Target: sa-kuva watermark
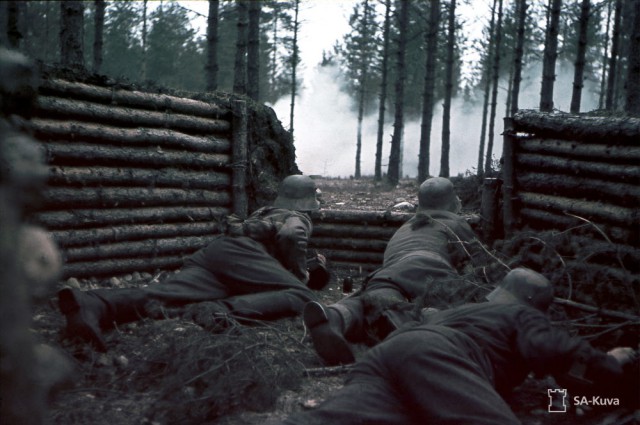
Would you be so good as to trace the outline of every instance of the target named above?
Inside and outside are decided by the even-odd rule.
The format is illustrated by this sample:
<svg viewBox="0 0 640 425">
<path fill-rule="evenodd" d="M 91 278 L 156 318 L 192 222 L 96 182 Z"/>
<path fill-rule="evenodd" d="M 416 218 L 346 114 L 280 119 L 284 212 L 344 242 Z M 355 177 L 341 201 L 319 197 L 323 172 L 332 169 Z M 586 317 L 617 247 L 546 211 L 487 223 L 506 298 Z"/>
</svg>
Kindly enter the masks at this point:
<svg viewBox="0 0 640 425">
<path fill-rule="evenodd" d="M 573 396 L 570 400 L 575 407 L 586 407 L 609 406 L 619 406 L 620 402 L 619 398 L 612 398 L 597 396 L 581 396 Z M 566 389 L 548 389 L 547 391 L 549 399 L 548 412 L 553 413 L 566 413 L 568 408 L 568 395 Z"/>
</svg>

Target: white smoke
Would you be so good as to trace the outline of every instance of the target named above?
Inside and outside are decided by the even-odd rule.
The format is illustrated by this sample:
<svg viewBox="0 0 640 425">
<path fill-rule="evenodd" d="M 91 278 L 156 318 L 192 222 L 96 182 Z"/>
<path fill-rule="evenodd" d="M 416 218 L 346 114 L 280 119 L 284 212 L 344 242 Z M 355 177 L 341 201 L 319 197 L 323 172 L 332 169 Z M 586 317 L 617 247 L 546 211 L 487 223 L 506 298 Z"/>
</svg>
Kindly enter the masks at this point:
<svg viewBox="0 0 640 425">
<path fill-rule="evenodd" d="M 316 67 L 309 75 L 296 100 L 294 130 L 297 164 L 301 171 L 308 175 L 321 175 L 329 177 L 349 177 L 355 173 L 355 165 L 357 126 L 357 113 L 352 99 L 340 90 L 339 74 L 334 67 Z M 478 158 L 482 117 L 482 93 L 477 93 L 476 98 L 480 100 L 473 104 L 465 104 L 462 98 L 452 99 L 450 129 L 450 175 L 463 174 L 468 171 L 475 174 Z M 361 172 L 364 177 L 374 175 L 378 113 L 364 117 L 362 134 Z M 405 122 L 403 149 L 403 175 L 415 177 L 417 173 L 420 133 L 420 119 Z M 536 64 L 524 71 L 519 98 L 519 108 L 536 110 L 539 106 L 541 77 L 541 64 Z M 556 81 L 554 87 L 554 106 L 556 110 L 569 111 L 573 79 L 573 65 L 558 65 Z M 442 100 L 435 105 L 432 124 L 430 158 L 430 175 L 438 175 L 440 170 L 442 123 Z M 493 158 L 497 160 L 501 157 L 503 122 L 508 81 L 500 81 L 493 144 Z M 588 111 L 598 108 L 597 94 L 599 83 L 585 80 L 581 111 Z M 383 141 L 382 170 L 386 174 L 393 129 L 393 116 L 387 111 Z M 290 97 L 279 99 L 273 107 L 285 126 L 289 127 Z M 488 142 L 488 135 L 485 139 L 485 147 Z"/>
</svg>

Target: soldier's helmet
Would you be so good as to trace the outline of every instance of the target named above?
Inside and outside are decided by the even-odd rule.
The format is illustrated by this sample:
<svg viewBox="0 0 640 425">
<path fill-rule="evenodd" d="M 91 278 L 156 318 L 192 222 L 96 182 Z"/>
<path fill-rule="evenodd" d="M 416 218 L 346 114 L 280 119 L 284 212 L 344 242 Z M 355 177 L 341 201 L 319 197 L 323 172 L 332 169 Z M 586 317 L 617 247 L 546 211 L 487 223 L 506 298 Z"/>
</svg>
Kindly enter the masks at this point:
<svg viewBox="0 0 640 425">
<path fill-rule="evenodd" d="M 301 175 L 290 175 L 283 180 L 280 185 L 277 197 L 273 204 L 274 207 L 300 211 L 310 211 L 319 209 L 319 203 L 316 197 L 316 186 L 314 182 L 310 177 Z"/>
<path fill-rule="evenodd" d="M 496 288 L 485 297 L 491 302 L 510 303 L 519 303 L 531 306 L 545 313 L 553 301 L 553 289 L 549 280 L 542 275 L 532 270 L 525 268 L 517 268 L 510 271 Z"/>
<path fill-rule="evenodd" d="M 434 177 L 426 180 L 420 185 L 418 196 L 419 204 L 418 211 L 425 210 L 443 210 L 455 213 L 460 212 L 461 207 L 461 203 L 455 191 L 453 183 L 449 179 L 442 177 Z"/>
</svg>

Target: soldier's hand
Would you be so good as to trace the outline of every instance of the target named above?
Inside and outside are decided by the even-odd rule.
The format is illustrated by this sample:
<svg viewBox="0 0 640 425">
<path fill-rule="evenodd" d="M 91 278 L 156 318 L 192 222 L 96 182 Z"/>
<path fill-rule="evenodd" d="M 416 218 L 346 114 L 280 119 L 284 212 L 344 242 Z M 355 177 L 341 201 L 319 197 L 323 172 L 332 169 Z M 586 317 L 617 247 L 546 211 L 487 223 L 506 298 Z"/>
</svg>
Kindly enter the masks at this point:
<svg viewBox="0 0 640 425">
<path fill-rule="evenodd" d="M 621 366 L 623 366 L 632 362 L 638 358 L 638 352 L 630 347 L 616 347 L 606 353 L 616 359 Z"/>
</svg>

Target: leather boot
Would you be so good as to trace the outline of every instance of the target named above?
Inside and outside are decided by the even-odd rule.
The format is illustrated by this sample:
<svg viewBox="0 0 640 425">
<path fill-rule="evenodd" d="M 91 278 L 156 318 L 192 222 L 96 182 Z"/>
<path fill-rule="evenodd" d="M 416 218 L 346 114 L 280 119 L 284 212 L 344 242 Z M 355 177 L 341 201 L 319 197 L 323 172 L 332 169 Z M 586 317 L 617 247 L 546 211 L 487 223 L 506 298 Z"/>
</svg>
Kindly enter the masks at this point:
<svg viewBox="0 0 640 425">
<path fill-rule="evenodd" d="M 107 348 L 101 332 L 101 322 L 104 322 L 108 307 L 100 298 L 92 296 L 88 293 L 69 288 L 65 288 L 58 292 L 58 301 L 61 312 L 65 315 L 67 323 L 66 332 L 68 337 L 72 337 L 76 336 L 89 343 L 93 344 L 99 351 L 106 352 Z"/>
<path fill-rule="evenodd" d="M 310 333 L 313 345 L 319 356 L 330 366 L 342 364 L 349 364 L 355 362 L 355 357 L 347 341 L 344 336 L 344 323 L 340 313 L 334 309 L 326 308 L 320 303 L 314 301 L 306 304 L 303 313 L 303 318 L 305 325 Z"/>
</svg>

